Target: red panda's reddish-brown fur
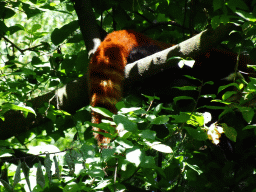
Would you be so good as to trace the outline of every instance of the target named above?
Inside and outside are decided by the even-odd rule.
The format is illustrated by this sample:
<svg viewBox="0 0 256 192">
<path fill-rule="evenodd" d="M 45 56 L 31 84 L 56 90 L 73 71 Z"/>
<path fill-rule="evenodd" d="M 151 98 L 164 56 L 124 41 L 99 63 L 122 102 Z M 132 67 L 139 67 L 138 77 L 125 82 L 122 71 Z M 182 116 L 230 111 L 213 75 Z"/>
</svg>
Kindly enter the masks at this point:
<svg viewBox="0 0 256 192">
<path fill-rule="evenodd" d="M 127 62 L 127 58 L 131 50 L 135 47 L 149 45 L 156 45 L 160 47 L 160 48 L 164 48 L 165 45 L 160 44 L 145 36 L 141 34 L 131 30 L 122 30 L 120 31 L 116 31 L 109 34 L 100 45 L 91 60 L 89 67 L 89 86 L 91 102 L 90 105 L 93 107 L 102 107 L 106 108 L 112 112 L 117 113 L 115 105 L 121 99 L 122 95 L 122 84 L 124 77 L 124 69 Z M 93 134 L 98 141 L 99 146 L 103 143 L 109 143 L 110 139 L 103 136 L 103 135 L 96 133 Z M 92 123 L 100 124 L 102 118 L 101 115 L 93 111 L 92 112 Z M 93 131 L 106 132 L 103 130 L 98 129 L 100 128 L 93 127 Z"/>
</svg>

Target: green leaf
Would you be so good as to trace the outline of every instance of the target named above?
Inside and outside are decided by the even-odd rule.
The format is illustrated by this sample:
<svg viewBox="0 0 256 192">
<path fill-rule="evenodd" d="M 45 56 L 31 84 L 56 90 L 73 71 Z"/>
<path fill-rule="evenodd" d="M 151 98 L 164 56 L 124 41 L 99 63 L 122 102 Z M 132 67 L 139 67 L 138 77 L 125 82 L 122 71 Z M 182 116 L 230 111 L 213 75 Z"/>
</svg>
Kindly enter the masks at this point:
<svg viewBox="0 0 256 192">
<path fill-rule="evenodd" d="M 10 143 L 9 142 L 4 140 L 0 140 L 0 146 L 2 147 L 6 146 L 10 146 Z M 6 149 L 8 152 L 9 150 L 13 152 L 13 150 L 11 149 Z M 0 153 L 2 150 L 5 150 L 5 148 L 1 148 L 1 149 Z M 1 157 L 1 153 L 0 155 Z"/>
<path fill-rule="evenodd" d="M 60 173 L 59 166 L 56 156 L 53 157 L 55 168 L 55 174 L 58 179 L 60 179 Z"/>
<path fill-rule="evenodd" d="M 187 66 L 191 68 L 194 66 L 195 62 L 195 60 L 187 60 L 183 59 L 179 61 L 178 64 L 179 67 L 182 68 L 185 66 Z"/>
<path fill-rule="evenodd" d="M 95 147 L 92 146 L 87 144 L 83 144 L 83 146 L 81 148 L 83 155 L 85 158 L 91 158 L 95 157 Z"/>
<path fill-rule="evenodd" d="M 137 124 L 131 121 L 126 117 L 121 115 L 114 115 L 113 118 L 114 122 L 116 123 L 117 127 L 116 129 L 119 130 L 126 130 L 130 132 L 134 133 L 138 131 Z"/>
<path fill-rule="evenodd" d="M 212 81 L 206 81 L 208 82 L 204 82 L 203 85 L 203 86 L 209 84 L 210 85 L 214 85 L 214 82 Z"/>
<path fill-rule="evenodd" d="M 115 154 L 115 149 L 103 149 L 102 151 L 102 155 L 103 161 L 107 162 L 105 161 L 108 161 L 112 156 L 113 158 L 114 152 Z"/>
<path fill-rule="evenodd" d="M 226 100 L 232 96 L 233 95 L 237 94 L 237 92 L 235 91 L 229 91 L 225 92 L 222 96 L 222 99 L 225 100 Z"/>
<path fill-rule="evenodd" d="M 161 124 L 164 124 L 168 122 L 169 121 L 169 117 L 165 115 L 161 115 L 163 116 L 159 116 L 152 120 L 151 123 L 152 124 L 159 124 L 157 125 Z"/>
<path fill-rule="evenodd" d="M 125 160 L 121 162 L 123 164 L 121 174 L 122 178 L 128 178 L 130 177 L 136 172 L 137 168 L 134 164 L 129 162 Z"/>
<path fill-rule="evenodd" d="M 77 34 L 75 35 L 69 39 L 68 39 L 67 43 L 80 43 L 78 42 L 83 41 L 83 37 L 82 34 Z M 88 60 L 88 57 L 87 58 Z"/>
<path fill-rule="evenodd" d="M 20 30 L 24 30 L 24 27 L 20 25 L 14 25 L 16 26 L 12 26 L 8 28 L 8 31 L 10 31 L 10 35 L 11 35 Z"/>
<path fill-rule="evenodd" d="M 13 149 L 9 149 L 4 147 L 2 147 L 0 151 L 0 156 L 4 154 L 8 154 L 6 153 L 13 154 L 14 152 L 14 150 Z M 11 144 L 9 143 L 10 144 L 6 146 L 8 146 Z"/>
<path fill-rule="evenodd" d="M 171 147 L 168 146 L 160 143 L 161 142 L 155 142 L 151 143 L 149 142 L 145 142 L 146 144 L 147 145 L 151 147 L 151 148 L 156 150 L 160 152 L 167 153 L 173 153 L 173 149 L 172 151 Z"/>
<path fill-rule="evenodd" d="M 71 155 L 72 151 L 71 152 L 67 152 L 64 157 L 65 157 L 65 161 L 66 161 L 71 172 L 73 172 L 75 167 L 75 164 L 74 159 Z"/>
<path fill-rule="evenodd" d="M 64 59 L 63 59 L 61 67 L 61 69 L 64 69 L 66 74 L 72 72 L 74 70 L 74 66 L 77 58 L 78 57 L 74 55 L 70 56 L 72 55 L 69 56 L 69 55 Z"/>
<path fill-rule="evenodd" d="M 196 86 L 185 86 L 181 87 L 174 87 L 172 88 L 176 88 L 180 90 L 196 90 L 199 88 Z M 192 97 L 188 97 L 187 95 L 187 97 L 183 96 L 184 98 L 182 99 L 194 99 Z M 176 97 L 175 96 L 175 98 L 176 98 Z"/>
<path fill-rule="evenodd" d="M 126 158 L 129 162 L 134 163 L 137 168 L 140 164 L 141 162 L 141 159 L 142 153 L 140 149 L 136 147 L 135 147 L 131 149 L 128 149 L 126 154 Z"/>
<path fill-rule="evenodd" d="M 40 160 L 37 168 L 36 177 L 37 184 L 43 188 L 44 188 L 45 184 L 45 180 L 41 165 L 41 161 Z"/>
<path fill-rule="evenodd" d="M 17 110 L 33 113 L 35 116 L 36 114 L 36 112 L 30 107 L 26 106 L 21 102 L 22 103 L 17 104 L 19 105 L 7 103 L 2 105 L 2 109 L 5 110 L 5 109 L 12 110 Z"/>
<path fill-rule="evenodd" d="M 147 112 L 145 110 L 140 107 L 132 107 L 128 108 L 122 108 L 119 112 L 123 114 L 134 113 L 137 115 L 145 114 Z"/>
<path fill-rule="evenodd" d="M 63 190 L 65 192 L 69 191 L 74 192 L 72 191 L 76 192 L 74 191 L 80 191 L 81 189 L 81 188 L 78 184 L 74 183 L 72 184 L 66 185 Z M 89 189 L 88 191 L 90 191 Z"/>
<path fill-rule="evenodd" d="M 207 133 L 199 127 L 196 129 L 189 127 L 184 126 L 186 127 L 184 127 L 192 137 L 200 141 L 204 141 L 208 139 Z"/>
<path fill-rule="evenodd" d="M 191 116 L 190 120 L 195 122 L 196 123 L 197 123 L 201 126 L 205 125 L 204 124 L 204 118 L 202 114 L 197 114 L 193 113 Z"/>
<path fill-rule="evenodd" d="M 96 178 L 100 179 L 104 178 L 105 174 L 103 170 L 99 169 L 93 169 L 88 171 L 88 176 L 89 174 L 92 178 Z"/>
<path fill-rule="evenodd" d="M 13 186 L 14 188 L 16 184 L 19 183 L 20 179 L 21 181 L 21 171 L 20 173 L 21 166 L 21 162 L 19 161 L 17 168 L 15 172 L 14 181 L 13 182 Z"/>
<path fill-rule="evenodd" d="M 32 58 L 31 64 L 34 65 L 42 64 L 43 63 L 41 59 L 39 57 L 35 56 Z"/>
<path fill-rule="evenodd" d="M 232 127 L 228 127 L 227 124 L 223 123 L 220 124 L 223 129 L 224 132 L 227 137 L 232 141 L 236 142 L 237 135 L 237 131 L 233 128 Z"/>
<path fill-rule="evenodd" d="M 27 75 L 31 75 L 36 76 L 37 75 L 33 70 L 25 68 L 23 68 L 21 69 L 22 73 L 25 73 Z"/>
<path fill-rule="evenodd" d="M 190 119 L 190 115 L 189 114 L 184 112 L 180 112 L 180 115 L 171 115 L 172 119 L 173 118 L 175 119 L 171 121 L 174 123 L 185 123 Z"/>
<path fill-rule="evenodd" d="M 202 174 L 204 172 L 200 169 L 201 168 L 197 166 L 199 165 L 192 165 L 186 162 L 186 165 L 190 167 L 192 169 L 198 173 L 198 175 Z"/>
<path fill-rule="evenodd" d="M 26 180 L 26 182 L 28 186 L 30 191 L 31 191 L 30 183 L 29 176 L 29 168 L 25 161 L 23 161 L 21 165 L 22 170 L 25 178 Z"/>
<path fill-rule="evenodd" d="M 252 124 L 254 125 L 248 125 L 241 130 L 252 129 L 256 129 L 256 124 Z"/>
<path fill-rule="evenodd" d="M 196 104 L 196 100 L 195 102 L 194 98 L 186 96 L 180 96 L 176 97 L 173 99 L 174 103 L 175 103 L 180 100 L 193 100 Z M 184 90 L 190 90 L 188 89 L 184 88 L 186 89 Z M 190 87 L 192 86 L 187 86 Z M 177 86 L 176 88 L 178 88 Z M 192 90 L 194 90 L 193 88 Z"/>
<path fill-rule="evenodd" d="M 98 133 L 110 138 L 112 138 L 114 137 L 110 135 L 113 134 L 114 134 L 116 129 L 112 126 L 106 123 L 94 124 L 96 123 L 87 122 L 88 124 L 94 127 L 101 128 L 99 129 L 105 130 L 111 133 L 97 132 L 99 131 L 92 131 Z"/>
<path fill-rule="evenodd" d="M 153 114 L 157 115 L 157 114 L 161 112 L 163 105 L 163 103 L 159 103 L 161 104 L 158 104 L 154 110 Z"/>
<path fill-rule="evenodd" d="M 5 3 L 1 2 L 0 5 L 0 17 L 2 20 L 10 18 L 15 15 L 15 13 L 12 9 L 5 7 L 4 6 Z"/>
<path fill-rule="evenodd" d="M 196 80 L 201 82 L 201 80 L 189 75 L 185 75 L 183 76 L 189 79 Z"/>
<path fill-rule="evenodd" d="M 219 26 L 220 22 L 220 16 L 216 15 L 218 16 L 214 16 L 211 20 L 211 25 L 213 29 L 215 29 Z"/>
<path fill-rule="evenodd" d="M 50 156 L 47 152 L 45 159 L 44 160 L 44 164 L 48 178 L 51 184 L 51 171 L 52 161 L 50 160 Z"/>
<path fill-rule="evenodd" d="M 156 132 L 154 131 L 149 130 L 147 129 L 148 130 L 144 130 L 138 135 L 141 137 L 148 140 L 155 140 L 156 134 Z"/>
<path fill-rule="evenodd" d="M 142 156 L 143 161 L 142 159 L 141 163 L 141 167 L 146 168 L 153 168 L 157 165 L 155 165 L 155 161 L 153 157 L 151 156 Z"/>
<path fill-rule="evenodd" d="M 228 2 L 226 3 L 230 9 L 234 12 L 235 12 L 237 8 L 239 9 L 248 10 L 249 10 L 249 9 L 246 4 L 243 0 L 228 0 L 230 1 L 226 1 Z"/>
<path fill-rule="evenodd" d="M 57 117 L 53 111 L 48 111 L 47 114 L 47 118 L 48 118 L 53 122 L 54 122 L 55 124 L 56 120 Z"/>
<path fill-rule="evenodd" d="M 129 141 L 122 137 L 122 138 L 119 137 L 114 141 L 123 147 L 126 148 L 133 148 L 134 146 L 134 144 L 130 141 Z"/>
<path fill-rule="evenodd" d="M 217 110 L 220 109 L 225 109 L 225 107 L 217 106 L 212 106 L 206 105 L 199 108 L 201 108 L 215 109 Z"/>
<path fill-rule="evenodd" d="M 168 21 L 168 18 L 164 15 L 166 14 L 160 14 L 160 12 L 157 16 L 157 21 L 159 22 L 163 22 Z"/>
<path fill-rule="evenodd" d="M 22 4 L 22 8 L 27 16 L 28 20 L 29 19 L 34 16 L 41 13 L 43 12 L 35 7 L 31 8 L 29 4 L 23 3 Z"/>
<path fill-rule="evenodd" d="M 239 89 L 239 85 L 236 83 L 229 83 L 231 84 L 220 86 L 218 89 L 218 93 L 219 93 L 225 89 L 229 87 L 232 87 L 233 86 L 237 88 L 238 89 Z"/>
<path fill-rule="evenodd" d="M 125 140 L 131 137 L 132 136 L 132 132 L 126 131 L 127 130 L 123 130 L 119 131 L 119 137 L 123 140 Z"/>
<path fill-rule="evenodd" d="M 240 10 L 236 10 L 236 14 L 238 15 L 244 19 L 248 21 L 255 22 L 256 20 L 256 18 L 252 15 L 254 14 L 250 13 Z"/>
<path fill-rule="evenodd" d="M 249 124 L 251 123 L 254 116 L 254 109 L 253 109 L 250 107 L 238 107 L 238 108 L 242 114 L 243 117 L 248 124 Z"/>
<path fill-rule="evenodd" d="M 13 189 L 5 180 L 1 179 L 0 180 L 4 187 L 7 191 L 11 192 L 15 191 Z"/>
<path fill-rule="evenodd" d="M 65 40 L 68 39 L 68 38 L 73 32 L 79 28 L 78 21 L 73 21 L 61 27 L 60 29 L 56 28 L 55 29 L 52 33 L 51 35 L 51 39 L 54 44 L 57 45 L 61 43 Z"/>
<path fill-rule="evenodd" d="M 90 108 L 91 110 L 104 116 L 105 117 L 112 118 L 113 114 L 113 113 L 106 109 L 101 107 L 91 107 L 90 105 Z"/>
<path fill-rule="evenodd" d="M 186 173 L 186 176 L 188 181 L 193 181 L 194 183 L 197 179 L 197 175 L 198 175 L 194 170 L 188 169 Z"/>
<path fill-rule="evenodd" d="M 8 31 L 8 28 L 3 21 L 0 21 L 0 31 L 3 35 L 4 34 Z"/>
<path fill-rule="evenodd" d="M 99 189 L 103 189 L 103 188 L 107 187 L 107 186 L 112 184 L 108 178 L 107 180 L 103 180 L 98 183 L 98 185 L 93 189 L 95 190 Z"/>
<path fill-rule="evenodd" d="M 33 34 L 35 32 L 42 27 L 40 24 L 35 24 L 31 27 L 33 28 L 31 30 Z"/>
<path fill-rule="evenodd" d="M 221 103 L 227 105 L 233 104 L 231 103 L 233 102 L 230 102 L 222 100 L 213 100 L 210 102 L 214 102 Z"/>
<path fill-rule="evenodd" d="M 214 11 L 215 11 L 222 8 L 224 5 L 224 1 L 222 0 L 213 0 L 213 5 Z"/>
<path fill-rule="evenodd" d="M 147 98 L 149 102 L 153 101 L 154 100 L 160 100 L 160 98 L 156 96 L 150 96 L 142 94 L 143 96 Z"/>
<path fill-rule="evenodd" d="M 221 15 L 220 20 L 220 22 L 224 24 L 224 25 L 228 23 L 230 18 L 228 15 L 224 14 L 225 15 Z"/>
<path fill-rule="evenodd" d="M 174 56 L 172 58 L 171 56 L 168 60 L 167 58 L 167 62 L 171 60 L 182 60 L 183 58 L 182 57 Z"/>
<path fill-rule="evenodd" d="M 80 51 L 78 54 L 78 55 L 75 62 L 75 67 L 77 71 L 83 74 L 87 74 L 88 67 L 85 67 L 85 63 L 89 63 L 88 54 L 88 52 L 86 51 Z"/>
</svg>

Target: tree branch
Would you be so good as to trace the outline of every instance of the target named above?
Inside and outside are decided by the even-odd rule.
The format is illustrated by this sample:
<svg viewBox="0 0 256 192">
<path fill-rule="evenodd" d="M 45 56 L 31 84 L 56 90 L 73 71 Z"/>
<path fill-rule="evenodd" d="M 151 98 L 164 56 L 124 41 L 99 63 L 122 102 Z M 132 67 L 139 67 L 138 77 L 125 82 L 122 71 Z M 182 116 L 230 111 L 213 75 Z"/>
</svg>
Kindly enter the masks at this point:
<svg viewBox="0 0 256 192">
<path fill-rule="evenodd" d="M 228 37 L 229 33 L 237 27 L 232 24 L 227 24 L 226 26 L 222 25 L 214 30 L 209 29 L 204 31 L 193 37 L 174 46 L 152 55 L 135 62 L 126 66 L 125 71 L 125 78 L 127 83 L 132 83 L 135 81 L 140 81 L 151 76 L 160 72 L 173 66 L 177 66 L 177 60 L 172 59 L 168 61 L 169 58 L 174 57 L 189 58 L 187 57 L 193 58 L 213 47 L 219 44 Z"/>
<path fill-rule="evenodd" d="M 219 43 L 227 37 L 228 34 L 236 27 L 230 24 L 223 26 L 221 26 L 214 30 L 207 30 L 177 45 L 155 54 L 140 60 L 132 64 L 127 65 L 125 69 L 125 83 L 124 90 L 130 89 L 129 88 L 128 84 L 143 80 L 161 71 L 176 65 L 177 67 L 177 60 L 167 60 L 174 56 L 179 56 L 185 58 L 190 57 L 194 58 L 201 52 L 206 50 Z M 32 103 L 34 110 L 44 106 L 45 101 L 47 104 L 51 98 L 54 97 L 50 103 L 57 107 L 58 102 L 58 109 L 64 110 L 72 114 L 76 112 L 79 109 L 89 104 L 87 85 L 87 78 L 86 75 L 68 84 L 61 88 L 39 97 L 33 99 L 27 102 Z M 49 120 L 39 113 L 36 117 L 30 113 L 26 119 L 20 112 L 14 111 L 10 111 L 5 114 L 5 121 L 0 121 L 0 139 L 5 139 L 17 135 L 43 123 Z M 205 70 L 203 73 L 207 73 Z M 209 70 L 208 73 L 211 73 Z"/>
<path fill-rule="evenodd" d="M 17 46 L 11 41 L 4 36 L 5 35 L 0 35 L 0 36 L 8 42 L 14 47 L 21 52 L 22 55 L 24 55 L 24 51 Z"/>
<path fill-rule="evenodd" d="M 78 20 L 81 32 L 82 32 L 83 38 L 85 42 L 86 48 L 88 52 L 90 58 L 97 49 L 101 42 L 101 38 L 99 29 L 96 22 L 96 19 L 93 12 L 91 5 L 90 0 L 74 0 L 74 7 L 78 16 L 79 20 Z"/>
</svg>

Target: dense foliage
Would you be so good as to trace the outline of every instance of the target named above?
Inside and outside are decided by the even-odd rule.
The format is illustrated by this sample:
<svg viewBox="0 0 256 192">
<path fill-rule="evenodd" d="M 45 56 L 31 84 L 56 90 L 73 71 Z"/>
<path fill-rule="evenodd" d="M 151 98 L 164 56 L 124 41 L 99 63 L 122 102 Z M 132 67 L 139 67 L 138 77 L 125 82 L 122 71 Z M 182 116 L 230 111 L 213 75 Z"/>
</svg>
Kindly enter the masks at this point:
<svg viewBox="0 0 256 192">
<path fill-rule="evenodd" d="M 155 95 L 136 97 L 130 94 L 118 104 L 119 114 L 113 115 L 107 109 L 95 108 L 100 113 L 113 120 L 97 125 L 109 132 L 108 136 L 112 138 L 111 147 L 106 149 L 100 149 L 92 135 L 90 119 L 90 107 L 80 103 L 79 110 L 61 109 L 62 100 L 57 100 L 54 96 L 45 98 L 46 94 L 51 91 L 62 92 L 61 87 L 81 77 L 86 74 L 89 60 L 83 37 L 79 29 L 79 23 L 74 5 L 80 1 L 60 0 L 53 1 L 47 0 L 8 0 L 0 2 L 0 81 L 0 122 L 10 122 L 10 129 L 0 127 L 1 139 L 5 133 L 13 136 L 0 140 L 0 191 L 149 191 L 256 191 L 255 111 L 254 107 L 256 78 L 245 79 L 241 78 L 227 85 L 220 86 L 214 95 L 203 91 L 205 86 L 214 86 L 214 82 L 205 82 L 190 76 L 186 77 L 186 81 L 193 82 L 190 86 L 177 87 L 179 95 L 164 103 Z M 227 39 L 220 45 L 239 53 L 244 53 L 255 59 L 255 40 L 256 0 L 211 0 L 207 1 L 201 0 L 127 0 L 123 1 L 115 0 L 90 1 L 99 26 L 108 32 L 121 29 L 135 29 L 155 39 L 169 43 L 177 44 L 206 29 L 214 29 L 222 24 L 233 23 L 240 27 L 241 31 L 232 31 Z M 34 117 L 43 117 L 39 124 L 35 119 L 32 123 L 36 126 L 21 126 L 26 122 L 17 120 L 20 116 L 25 118 Z M 34 97 L 45 101 L 43 106 L 34 106 Z M 195 97 L 184 96 L 182 91 L 193 91 Z M 116 124 L 121 131 L 119 136 L 110 124 Z M 78 90 L 74 90 L 70 94 L 76 95 Z M 199 103 L 207 97 L 207 103 Z M 163 82 L 168 90 L 168 82 Z M 228 89 L 235 87 L 236 91 Z M 56 104 L 51 103 L 55 100 Z"/>
</svg>

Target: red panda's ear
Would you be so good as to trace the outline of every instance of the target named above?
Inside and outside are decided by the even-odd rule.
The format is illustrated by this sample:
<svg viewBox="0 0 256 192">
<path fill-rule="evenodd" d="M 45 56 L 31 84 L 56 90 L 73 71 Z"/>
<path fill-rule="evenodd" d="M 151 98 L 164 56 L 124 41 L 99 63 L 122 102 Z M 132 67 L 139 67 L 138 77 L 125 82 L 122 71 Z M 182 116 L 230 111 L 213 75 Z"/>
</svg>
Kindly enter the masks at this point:
<svg viewBox="0 0 256 192">
<path fill-rule="evenodd" d="M 146 45 L 135 47 L 131 50 L 128 57 L 127 58 L 127 64 L 132 63 L 136 61 L 151 55 L 160 51 L 162 51 L 162 50 L 159 46 L 152 44 L 150 45 Z"/>
</svg>

